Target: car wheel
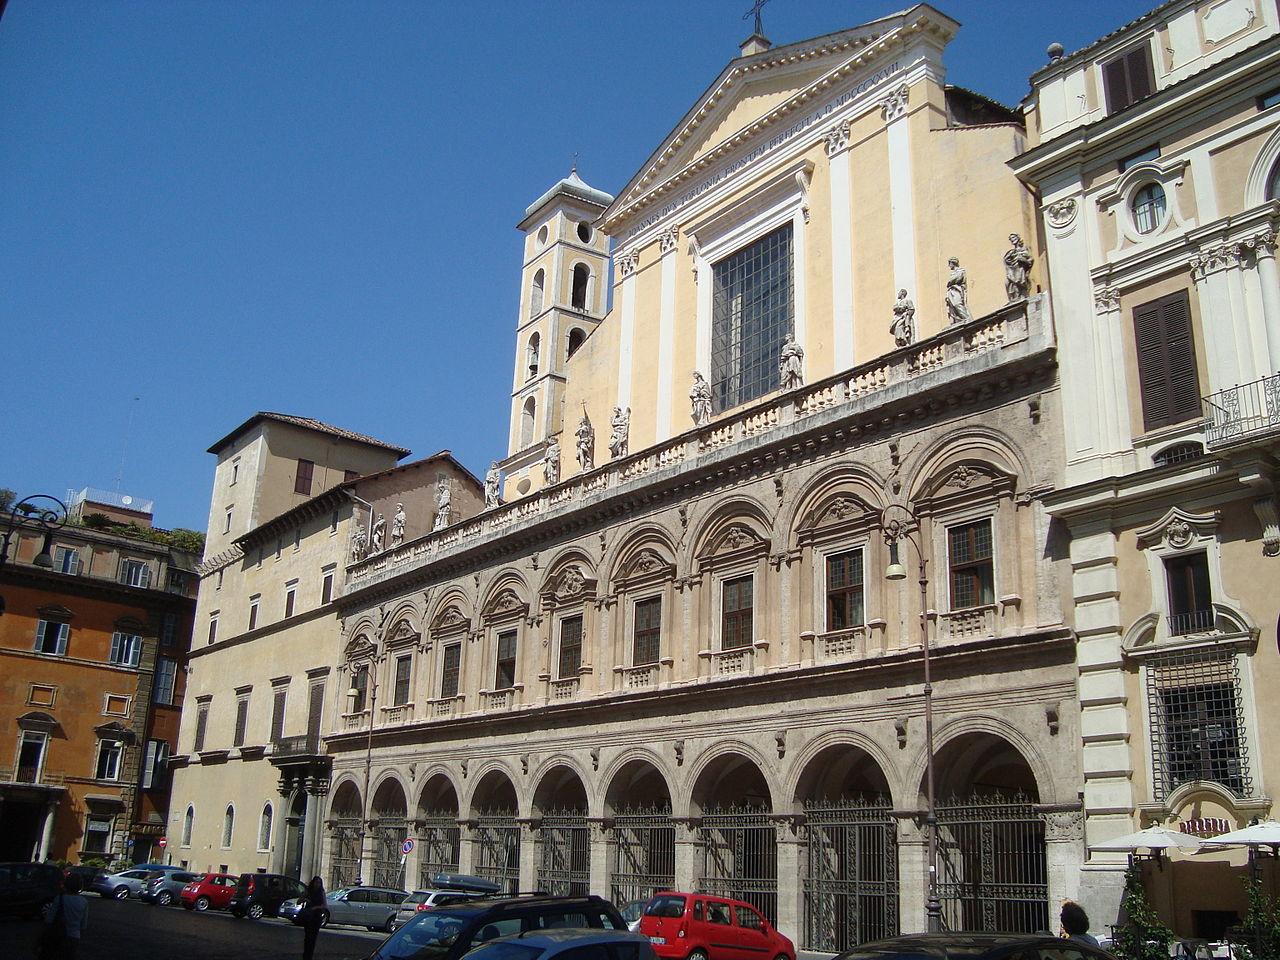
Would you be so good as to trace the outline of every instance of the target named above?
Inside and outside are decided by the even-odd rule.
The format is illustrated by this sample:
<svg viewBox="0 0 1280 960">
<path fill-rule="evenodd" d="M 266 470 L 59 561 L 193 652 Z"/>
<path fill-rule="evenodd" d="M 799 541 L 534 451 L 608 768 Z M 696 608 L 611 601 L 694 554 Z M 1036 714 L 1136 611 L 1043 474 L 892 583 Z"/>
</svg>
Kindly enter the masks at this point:
<svg viewBox="0 0 1280 960">
<path fill-rule="evenodd" d="M 688 955 L 688 960 L 709 960 L 708 955 L 704 950 L 696 949 Z"/>
<path fill-rule="evenodd" d="M 389 934 L 394 932 L 396 928 L 396 919 L 394 915 L 387 919 L 386 923 L 382 926 L 382 931 Z"/>
<path fill-rule="evenodd" d="M 208 910 L 210 906 L 210 901 L 207 896 L 201 895 L 194 902 L 193 908 L 198 911 L 203 912 Z"/>
<path fill-rule="evenodd" d="M 259 903 L 253 903 L 248 907 L 246 912 L 248 917 L 254 920 L 258 920 L 262 918 L 264 914 L 264 907 Z"/>
<path fill-rule="evenodd" d="M 122 885 L 115 888 L 112 895 L 116 900 L 121 901 L 126 900 L 129 896 L 130 891 L 127 886 Z"/>
<path fill-rule="evenodd" d="M 161 891 L 156 898 L 156 902 L 160 905 L 166 907 L 172 904 L 173 900 L 173 897 L 171 893 L 167 891 Z"/>
</svg>

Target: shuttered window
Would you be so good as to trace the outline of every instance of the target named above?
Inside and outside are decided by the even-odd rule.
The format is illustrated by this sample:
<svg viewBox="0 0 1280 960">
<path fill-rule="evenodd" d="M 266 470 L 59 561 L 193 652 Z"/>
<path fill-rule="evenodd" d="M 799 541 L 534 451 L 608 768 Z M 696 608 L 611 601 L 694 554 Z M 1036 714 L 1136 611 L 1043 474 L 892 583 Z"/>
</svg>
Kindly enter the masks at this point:
<svg viewBox="0 0 1280 960">
<path fill-rule="evenodd" d="M 1135 340 L 1144 425 L 1147 431 L 1197 418 L 1202 415 L 1188 295 L 1185 290 L 1133 308 Z"/>
<path fill-rule="evenodd" d="M 297 469 L 295 483 L 295 493 L 309 496 L 311 492 L 314 466 L 314 462 L 304 459 L 297 460 Z"/>
<path fill-rule="evenodd" d="M 52 655 L 62 656 L 66 654 L 69 631 L 69 624 L 43 620 L 38 620 L 37 625 L 35 647 L 36 652 Z"/>
<path fill-rule="evenodd" d="M 1145 43 L 1103 66 L 1102 70 L 1107 102 L 1108 114 L 1114 113 L 1154 93 L 1154 77 L 1152 66 L 1150 45 Z"/>
<path fill-rule="evenodd" d="M 307 731 L 309 740 L 312 744 L 317 743 L 321 728 L 324 701 L 325 687 L 324 682 L 314 682 L 309 689 L 308 722 Z"/>
<path fill-rule="evenodd" d="M 287 699 L 287 685 L 280 685 L 273 688 L 273 699 L 270 737 L 271 743 L 278 743 L 283 736 L 283 732 Z"/>
<path fill-rule="evenodd" d="M 177 670 L 177 663 L 173 658 L 159 657 L 156 663 L 155 679 L 153 691 L 153 699 L 156 704 L 172 705 L 174 701 Z"/>
<path fill-rule="evenodd" d="M 246 736 L 249 701 L 248 696 L 242 696 L 237 699 L 234 739 L 233 745 L 237 747 L 244 745 Z"/>
</svg>

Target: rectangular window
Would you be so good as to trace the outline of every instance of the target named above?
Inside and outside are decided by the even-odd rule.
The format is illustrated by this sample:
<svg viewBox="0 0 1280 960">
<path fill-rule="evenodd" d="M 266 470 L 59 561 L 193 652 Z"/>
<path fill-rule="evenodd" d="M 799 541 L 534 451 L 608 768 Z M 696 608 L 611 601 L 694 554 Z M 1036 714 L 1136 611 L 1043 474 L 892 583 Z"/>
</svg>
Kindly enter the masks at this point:
<svg viewBox="0 0 1280 960">
<path fill-rule="evenodd" d="M 1113 114 L 1152 94 L 1156 88 L 1152 64 L 1150 43 L 1144 43 L 1102 66 L 1103 81 L 1106 97 L 1108 114 Z"/>
<path fill-rule="evenodd" d="M 410 702 L 412 655 L 403 655 L 396 658 L 393 691 L 393 705 L 398 706 Z"/>
<path fill-rule="evenodd" d="M 1209 781 L 1221 784 L 1237 796 L 1249 797 L 1252 789 L 1244 731 L 1245 725 L 1238 667 L 1234 651 L 1202 649 L 1165 654 L 1148 662 L 1147 672 L 1148 708 L 1153 739 L 1152 750 L 1156 799 L 1162 800 L 1183 784 L 1194 781 Z"/>
<path fill-rule="evenodd" d="M 123 750 L 121 742 L 113 740 L 100 740 L 95 775 L 96 779 L 113 781 L 119 779 L 120 765 Z"/>
<path fill-rule="evenodd" d="M 273 697 L 270 736 L 271 743 L 278 743 L 283 736 L 288 687 L 281 683 L 273 688 Z"/>
<path fill-rule="evenodd" d="M 985 519 L 949 528 L 948 533 L 948 549 L 950 584 L 950 604 L 952 611 L 992 604 L 994 600 L 994 573 L 991 519 Z"/>
<path fill-rule="evenodd" d="M 307 730 L 309 740 L 314 744 L 318 744 L 322 721 L 325 689 L 325 682 L 313 682 L 309 688 L 309 696 Z"/>
<path fill-rule="evenodd" d="M 20 743 L 16 779 L 19 783 L 38 783 L 40 778 L 48 737 L 45 733 L 27 731 L 23 733 Z"/>
<path fill-rule="evenodd" d="M 559 657 L 557 679 L 569 679 L 578 677 L 582 659 L 583 620 L 581 616 L 563 618 L 560 626 Z"/>
<path fill-rule="evenodd" d="M 304 459 L 297 460 L 297 469 L 295 481 L 295 493 L 309 496 L 311 492 L 314 462 Z"/>
<path fill-rule="evenodd" d="M 238 747 L 242 746 L 245 742 L 246 737 L 249 706 L 249 696 L 242 695 L 237 698 L 233 746 Z"/>
<path fill-rule="evenodd" d="M 286 619 L 293 616 L 295 612 L 297 587 L 296 586 L 296 581 L 286 585 L 285 593 L 284 616 Z"/>
<path fill-rule="evenodd" d="M 1139 384 L 1145 430 L 1149 431 L 1165 426 L 1200 418 L 1202 414 L 1188 292 L 1184 290 L 1134 308 L 1133 315 Z"/>
<path fill-rule="evenodd" d="M 83 842 L 83 851 L 87 853 L 106 853 L 110 847 L 112 827 L 112 818 L 89 815 L 86 821 L 86 830 Z"/>
<path fill-rule="evenodd" d="M 215 613 L 210 615 L 207 640 L 207 644 L 213 644 L 217 638 L 218 615 Z"/>
<path fill-rule="evenodd" d="M 173 658 L 159 657 L 156 663 L 155 681 L 153 695 L 154 703 L 173 706 L 175 693 L 177 669 L 177 663 Z"/>
<path fill-rule="evenodd" d="M 124 559 L 121 563 L 119 581 L 127 586 L 145 588 L 150 588 L 151 572 L 149 564 L 144 561 L 133 559 Z"/>
<path fill-rule="evenodd" d="M 369 666 L 362 665 L 355 669 L 352 680 L 352 687 L 356 692 L 352 702 L 352 711 L 356 713 L 363 712 L 366 708 Z"/>
<path fill-rule="evenodd" d="M 196 727 L 193 748 L 194 752 L 198 753 L 203 751 L 205 747 L 210 702 L 206 700 L 198 703 L 197 708 Z"/>
<path fill-rule="evenodd" d="M 137 635 L 120 632 L 114 632 L 109 657 L 110 662 L 115 664 L 136 667 L 139 663 L 142 645 L 142 638 Z"/>
<path fill-rule="evenodd" d="M 188 582 L 186 572 L 170 569 L 168 572 L 168 592 L 180 595 L 186 595 Z"/>
<path fill-rule="evenodd" d="M 69 624 L 53 621 L 39 620 L 37 624 L 34 650 L 42 654 L 61 656 L 66 654 L 69 635 Z"/>
<path fill-rule="evenodd" d="M 321 604 L 327 604 L 331 602 L 333 597 L 334 571 L 330 570 L 323 573 L 322 581 Z"/>
<path fill-rule="evenodd" d="M 106 694 L 103 713 L 109 716 L 127 716 L 129 711 L 130 701 L 130 697 L 124 695 Z"/>
<path fill-rule="evenodd" d="M 502 690 L 514 687 L 516 680 L 517 630 L 500 633 L 497 639 L 496 666 L 496 672 L 494 684 L 496 690 Z"/>
<path fill-rule="evenodd" d="M 721 649 L 731 649 L 749 646 L 753 643 L 753 579 L 750 575 L 725 581 L 722 586 L 722 604 Z"/>
<path fill-rule="evenodd" d="M 64 574 L 75 575 L 80 573 L 80 563 L 77 549 L 69 547 L 58 547 L 55 552 L 55 569 Z"/>
<path fill-rule="evenodd" d="M 1280 104 L 1280 88 L 1278 88 L 1267 92 L 1258 97 L 1257 104 L 1259 110 L 1265 110 Z"/>
<path fill-rule="evenodd" d="M 167 782 L 169 746 L 166 740 L 148 740 L 145 753 L 142 774 L 142 789 L 162 788 Z"/>
<path fill-rule="evenodd" d="M 360 475 L 358 471 L 352 470 L 344 470 L 344 482 L 349 482 L 353 480 L 358 479 Z"/>
<path fill-rule="evenodd" d="M 247 625 L 247 630 L 252 631 L 257 628 L 260 599 L 260 595 L 255 595 L 250 597 L 249 602 L 249 609 Z"/>
<path fill-rule="evenodd" d="M 229 485 L 233 485 L 237 483 L 238 479 L 239 461 L 237 457 L 232 463 L 231 473 Z"/>
<path fill-rule="evenodd" d="M 1169 611 L 1169 632 L 1171 636 L 1183 636 L 1212 630 L 1215 624 L 1207 556 L 1203 551 L 1164 559 Z"/>
<path fill-rule="evenodd" d="M 224 534 L 229 534 L 231 531 L 233 519 L 233 508 L 227 508 L 225 515 Z"/>
<path fill-rule="evenodd" d="M 658 662 L 660 656 L 662 597 L 652 597 L 636 602 L 634 614 L 633 644 L 632 663 L 636 666 Z"/>
<path fill-rule="evenodd" d="M 826 628 L 829 632 L 846 630 L 863 625 L 865 621 L 863 555 L 860 549 L 827 557 L 826 568 Z"/>
<path fill-rule="evenodd" d="M 460 683 L 461 644 L 451 644 L 444 647 L 442 657 L 441 692 L 441 698 L 452 698 L 458 695 Z"/>
<path fill-rule="evenodd" d="M 728 410 L 779 388 L 780 383 L 779 360 L 784 338 L 794 330 L 793 283 L 793 241 L 791 224 L 784 225 L 713 266 L 711 387 L 718 411 Z"/>
<path fill-rule="evenodd" d="M 1118 170 L 1122 173 L 1139 163 L 1158 159 L 1161 155 L 1161 149 L 1158 143 L 1140 151 L 1122 158 L 1118 162 Z"/>
<path fill-rule="evenodd" d="M 163 647 L 172 647 L 176 641 L 176 630 L 177 618 L 176 614 L 170 613 L 165 613 L 162 617 L 160 635 L 160 645 Z"/>
</svg>

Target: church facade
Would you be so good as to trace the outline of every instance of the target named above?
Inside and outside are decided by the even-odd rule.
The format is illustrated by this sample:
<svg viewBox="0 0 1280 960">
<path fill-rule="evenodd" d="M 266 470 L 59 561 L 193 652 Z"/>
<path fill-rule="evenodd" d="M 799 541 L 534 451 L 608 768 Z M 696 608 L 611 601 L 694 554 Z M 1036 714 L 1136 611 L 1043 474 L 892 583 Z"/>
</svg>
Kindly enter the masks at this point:
<svg viewBox="0 0 1280 960">
<path fill-rule="evenodd" d="M 1035 194 L 1007 165 L 1027 148 L 1023 115 L 946 83 L 941 56 L 959 25 L 928 5 L 783 48 L 753 35 L 615 198 L 570 174 L 527 209 L 508 452 L 486 480 L 486 510 L 350 564 L 335 606 L 342 636 L 325 752 L 332 764 L 319 863 L 331 885 L 383 876 L 409 887 L 444 869 L 489 876 L 512 889 L 600 892 L 621 903 L 672 886 L 743 897 L 805 948 L 833 950 L 926 925 L 931 797 L 936 821 L 935 886 L 943 919 L 953 928 L 1047 929 L 1053 903 L 1076 894 L 1084 856 L 1076 650 L 1068 619 L 1070 557 L 1045 506 L 1065 471 L 1057 334 L 1042 270 Z M 409 658 L 411 695 L 390 712 L 379 706 Z"/>
</svg>

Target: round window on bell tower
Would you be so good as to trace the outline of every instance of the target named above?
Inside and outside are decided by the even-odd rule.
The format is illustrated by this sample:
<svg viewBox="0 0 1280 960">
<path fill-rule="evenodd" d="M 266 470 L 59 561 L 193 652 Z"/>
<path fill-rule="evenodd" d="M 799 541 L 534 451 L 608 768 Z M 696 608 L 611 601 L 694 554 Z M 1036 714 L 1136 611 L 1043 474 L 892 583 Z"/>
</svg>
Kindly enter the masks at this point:
<svg viewBox="0 0 1280 960">
<path fill-rule="evenodd" d="M 592 236 L 592 227 L 587 221 L 580 221 L 577 226 L 577 234 L 580 240 L 584 243 L 590 243 Z"/>
</svg>

